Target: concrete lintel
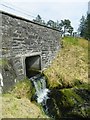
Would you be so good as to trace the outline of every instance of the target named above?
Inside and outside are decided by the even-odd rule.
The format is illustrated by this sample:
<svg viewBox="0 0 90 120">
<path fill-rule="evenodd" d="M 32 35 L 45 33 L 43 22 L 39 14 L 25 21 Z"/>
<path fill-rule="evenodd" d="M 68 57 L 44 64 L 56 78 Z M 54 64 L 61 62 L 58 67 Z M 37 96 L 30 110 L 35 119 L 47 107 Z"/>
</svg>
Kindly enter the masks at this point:
<svg viewBox="0 0 90 120">
<path fill-rule="evenodd" d="M 14 57 L 24 57 L 33 56 L 40 55 L 41 57 L 42 52 L 35 52 L 31 53 L 23 54 L 24 55 L 20 54 L 19 54 Z"/>
</svg>

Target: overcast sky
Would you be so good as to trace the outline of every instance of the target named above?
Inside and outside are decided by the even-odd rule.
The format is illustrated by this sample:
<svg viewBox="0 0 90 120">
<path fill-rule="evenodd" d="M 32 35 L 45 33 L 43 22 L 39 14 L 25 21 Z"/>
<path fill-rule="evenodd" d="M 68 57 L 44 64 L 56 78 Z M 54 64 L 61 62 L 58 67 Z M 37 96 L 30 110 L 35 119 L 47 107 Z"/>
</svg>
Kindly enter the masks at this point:
<svg viewBox="0 0 90 120">
<path fill-rule="evenodd" d="M 90 0 L 0 0 L 0 9 L 17 15 L 22 16 L 31 20 L 36 18 L 35 17 L 39 14 L 45 21 L 51 20 L 49 19 L 56 21 L 58 20 L 59 21 L 63 19 L 70 19 L 73 27 L 74 27 L 75 32 L 76 31 L 78 27 L 80 19 L 83 16 L 81 15 L 86 15 L 88 8 L 88 1 Z"/>
</svg>

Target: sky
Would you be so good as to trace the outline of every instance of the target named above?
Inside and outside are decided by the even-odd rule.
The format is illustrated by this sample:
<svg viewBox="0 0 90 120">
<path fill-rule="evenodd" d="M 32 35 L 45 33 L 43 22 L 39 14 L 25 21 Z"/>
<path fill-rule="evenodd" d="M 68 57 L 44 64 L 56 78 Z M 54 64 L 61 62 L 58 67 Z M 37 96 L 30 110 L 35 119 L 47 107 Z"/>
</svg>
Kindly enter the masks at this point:
<svg viewBox="0 0 90 120">
<path fill-rule="evenodd" d="M 56 20 L 60 21 L 65 19 L 69 19 L 71 21 L 71 25 L 74 27 L 74 31 L 77 31 L 78 27 L 80 23 L 80 18 L 81 20 L 82 15 L 86 16 L 88 9 L 88 4 L 89 0 L 0 0 L 0 10 L 6 11 L 10 13 L 14 14 L 18 16 L 21 16 L 25 18 L 30 19 L 30 20 L 35 19 L 35 17 L 39 14 L 43 20 L 47 21 L 49 20 L 58 21 Z"/>
</svg>

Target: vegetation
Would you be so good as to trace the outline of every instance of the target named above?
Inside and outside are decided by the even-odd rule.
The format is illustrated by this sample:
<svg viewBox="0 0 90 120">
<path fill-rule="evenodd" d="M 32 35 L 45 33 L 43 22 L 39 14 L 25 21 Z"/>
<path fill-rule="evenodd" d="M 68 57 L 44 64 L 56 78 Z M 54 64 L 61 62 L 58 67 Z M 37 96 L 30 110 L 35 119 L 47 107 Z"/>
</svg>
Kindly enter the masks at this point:
<svg viewBox="0 0 90 120">
<path fill-rule="evenodd" d="M 89 100 L 90 100 L 89 94 L 90 88 L 88 84 L 85 84 L 81 85 L 78 86 L 77 84 L 77 87 L 75 87 L 67 89 L 60 90 L 61 98 L 59 103 L 61 107 L 62 110 L 60 111 L 65 111 L 66 113 L 67 114 L 63 113 L 65 114 L 62 113 L 63 116 L 77 118 L 82 117 L 86 118 L 90 117 L 90 109 L 89 104 L 90 104 Z"/>
<path fill-rule="evenodd" d="M 83 85 L 79 85 L 72 87 L 74 88 L 70 88 L 56 89 L 56 88 L 51 90 L 50 95 L 50 97 L 48 101 L 47 99 L 48 112 L 51 117 L 53 116 L 54 119 L 57 120 L 61 119 L 64 120 L 65 118 L 70 119 L 68 118 L 76 119 L 83 118 L 81 119 L 85 118 L 89 118 L 90 116 L 90 94 L 89 96 L 90 88 L 90 83 L 89 85 L 87 84 L 81 84 Z"/>
<path fill-rule="evenodd" d="M 56 22 L 52 20 L 48 20 L 46 24 L 44 20 L 43 21 L 40 15 L 37 15 L 36 19 L 33 19 L 34 22 L 47 26 L 58 30 L 60 31 L 62 35 L 66 35 L 64 34 L 68 32 L 71 36 L 73 32 L 73 27 L 71 25 L 71 21 L 68 19 L 61 20 L 60 22 L 58 21 L 56 21 Z"/>
<path fill-rule="evenodd" d="M 71 21 L 68 19 L 61 20 L 60 22 L 57 20 L 58 21 L 48 20 L 46 23 L 45 20 L 42 19 L 40 15 L 37 15 L 36 19 L 33 19 L 34 22 L 47 26 L 58 30 L 61 32 L 62 36 L 65 36 L 66 33 L 71 36 L 75 34 L 77 34 L 77 32 L 73 32 L 74 29 L 73 28 L 71 25 Z M 78 30 L 78 32 L 80 36 L 85 38 L 86 39 L 90 39 L 90 14 L 87 14 L 86 18 L 85 16 L 82 16 L 81 20 L 80 18 L 80 24 Z"/>
<path fill-rule="evenodd" d="M 1 68 L 8 65 L 8 60 L 6 59 L 0 59 L 0 66 Z"/>
<path fill-rule="evenodd" d="M 73 27 L 71 25 L 71 21 L 67 19 L 63 20 L 61 20 L 62 31 L 65 37 L 65 33 L 67 33 L 67 32 L 71 34 L 69 35 L 72 35 L 73 29 Z"/>
<path fill-rule="evenodd" d="M 90 106 L 89 108 L 90 100 L 90 95 L 89 97 L 90 89 L 90 84 L 88 80 L 88 41 L 84 39 L 80 38 L 66 37 L 62 40 L 63 43 L 62 48 L 53 61 L 51 65 L 48 69 L 44 70 L 43 73 L 47 78 L 47 82 L 48 86 L 51 91 L 49 95 L 50 98 L 47 100 L 48 112 L 50 117 L 54 117 L 56 120 L 65 117 L 67 118 L 70 117 L 76 118 L 81 117 L 90 117 L 89 112 L 90 114 Z M 35 90 L 31 82 L 26 78 L 24 80 L 19 82 L 15 85 L 13 89 L 10 90 L 7 94 L 3 94 L 2 99 L 2 112 L 3 118 L 49 118 L 42 110 L 41 106 L 37 105 L 36 103 L 31 100 L 33 100 L 32 96 L 35 95 Z M 6 67 L 9 63 L 5 60 L 3 60 L 3 63 Z M 40 84 L 38 81 L 38 86 L 40 86 Z"/>
<path fill-rule="evenodd" d="M 24 79 L 24 80 L 17 83 L 12 90 L 10 90 L 7 94 L 3 94 L 2 99 L 2 117 L 5 118 L 47 118 L 47 117 L 41 109 L 42 108 L 38 105 L 37 105 L 33 102 L 31 102 L 31 99 L 34 94 L 35 94 L 35 90 L 31 83 L 28 79 Z"/>
<path fill-rule="evenodd" d="M 44 115 L 42 111 L 41 111 L 40 107 L 31 102 L 29 99 L 24 98 L 18 99 L 11 94 L 5 94 L 2 98 L 2 114 L 3 118 L 46 118 L 45 113 Z"/>
<path fill-rule="evenodd" d="M 86 19 L 83 15 L 81 19 L 80 18 L 80 23 L 78 31 L 79 31 L 81 37 L 83 37 L 90 40 L 90 14 L 87 14 L 87 15 Z"/>
<path fill-rule="evenodd" d="M 17 82 L 15 86 L 14 86 L 12 90 L 9 91 L 10 94 L 14 94 L 12 95 L 19 99 L 24 98 L 29 98 L 27 99 L 31 100 L 31 97 L 35 94 L 35 90 L 33 86 L 32 85 L 31 81 L 26 78 L 24 80 Z"/>
<path fill-rule="evenodd" d="M 88 83 L 88 41 L 84 39 L 80 38 L 66 37 L 62 40 L 63 42 L 63 46 L 62 50 L 58 53 L 56 57 L 53 61 L 50 67 L 43 72 L 47 78 L 48 82 L 49 89 L 50 88 L 61 88 L 72 87 L 77 84 L 86 83 Z"/>
<path fill-rule="evenodd" d="M 55 118 L 55 120 L 59 119 L 70 118 L 76 119 L 89 118 L 90 116 L 90 83 L 88 80 L 88 42 L 86 39 L 80 38 L 66 37 L 62 40 L 63 42 L 63 47 L 60 52 L 59 51 L 56 57 L 53 61 L 49 68 L 43 71 L 44 75 L 46 76 L 49 89 L 51 89 L 50 100 L 47 101 L 48 108 L 49 108 L 48 112 L 51 117 Z M 53 105 L 53 109 L 52 107 Z M 52 112 L 51 110 L 52 108 Z"/>
</svg>

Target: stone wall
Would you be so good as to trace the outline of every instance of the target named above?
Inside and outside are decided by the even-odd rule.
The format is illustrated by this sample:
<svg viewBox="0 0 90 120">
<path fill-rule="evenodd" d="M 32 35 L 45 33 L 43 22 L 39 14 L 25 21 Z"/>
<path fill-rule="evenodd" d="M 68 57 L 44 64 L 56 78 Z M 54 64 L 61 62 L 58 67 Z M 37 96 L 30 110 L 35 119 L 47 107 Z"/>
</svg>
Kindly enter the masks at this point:
<svg viewBox="0 0 90 120">
<path fill-rule="evenodd" d="M 0 14 L 2 15 L 2 56 L 3 58 L 7 58 L 11 62 L 16 73 L 15 73 L 18 78 L 21 79 L 20 77 L 21 75 L 21 77 L 26 75 L 25 70 L 25 58 L 28 56 L 37 55 L 38 53 L 41 57 L 42 64 L 41 67 L 42 69 L 48 66 L 51 62 L 55 56 L 57 52 L 60 48 L 60 32 L 57 30 L 55 30 L 45 26 L 37 24 L 29 20 L 9 14 L 10 13 L 2 12 L 1 10 Z"/>
</svg>

